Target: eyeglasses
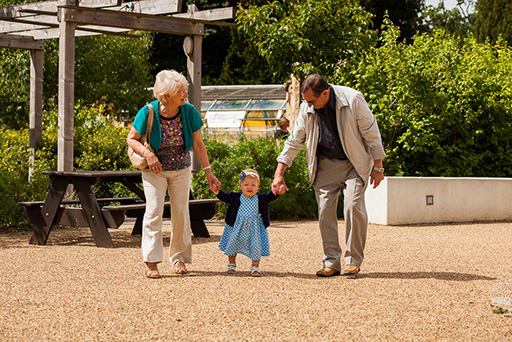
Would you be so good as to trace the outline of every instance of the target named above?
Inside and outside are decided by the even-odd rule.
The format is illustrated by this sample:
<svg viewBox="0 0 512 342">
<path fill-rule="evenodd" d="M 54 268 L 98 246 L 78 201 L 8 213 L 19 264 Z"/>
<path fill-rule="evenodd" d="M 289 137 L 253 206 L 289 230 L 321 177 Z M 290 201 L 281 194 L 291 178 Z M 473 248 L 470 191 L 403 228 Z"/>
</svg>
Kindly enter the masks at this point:
<svg viewBox="0 0 512 342">
<path fill-rule="evenodd" d="M 313 106 L 314 106 L 317 101 L 319 97 L 316 97 L 315 100 L 311 101 L 304 100 L 308 105 Z"/>
</svg>

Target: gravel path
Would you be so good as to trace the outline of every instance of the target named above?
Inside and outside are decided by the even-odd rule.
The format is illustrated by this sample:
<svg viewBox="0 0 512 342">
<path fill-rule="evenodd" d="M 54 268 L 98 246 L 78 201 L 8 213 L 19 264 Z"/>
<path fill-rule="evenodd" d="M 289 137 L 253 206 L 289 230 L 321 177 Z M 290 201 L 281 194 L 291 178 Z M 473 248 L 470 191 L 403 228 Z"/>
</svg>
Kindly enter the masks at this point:
<svg viewBox="0 0 512 342">
<path fill-rule="evenodd" d="M 321 245 L 316 221 L 273 222 L 269 230 L 272 256 L 262 259 L 262 278 L 249 277 L 250 261 L 241 255 L 238 260 L 239 274 L 225 274 L 227 260 L 217 248 L 223 226 L 222 222 L 214 221 L 207 224 L 212 235 L 210 239 L 194 238 L 193 264 L 189 265 L 190 275 L 176 276 L 167 261 L 160 268 L 163 278 L 156 280 L 144 278 L 139 237 L 131 236 L 129 226 L 110 231 L 116 247 L 109 249 L 95 247 L 88 229 L 54 230 L 46 246 L 28 245 L 29 233 L 0 235 L 0 257 L 2 268 L 0 275 L 0 341 L 7 341 L 255 341 L 397 341 L 467 341 L 512 340 L 512 317 L 506 313 L 494 313 L 492 298 L 510 296 L 512 279 L 512 223 L 505 223 L 395 227 L 370 225 L 365 260 L 360 274 L 355 277 L 316 278 L 313 273 L 321 267 Z M 165 236 L 168 247 L 169 227 Z M 341 233 L 345 224 L 340 221 Z"/>
</svg>

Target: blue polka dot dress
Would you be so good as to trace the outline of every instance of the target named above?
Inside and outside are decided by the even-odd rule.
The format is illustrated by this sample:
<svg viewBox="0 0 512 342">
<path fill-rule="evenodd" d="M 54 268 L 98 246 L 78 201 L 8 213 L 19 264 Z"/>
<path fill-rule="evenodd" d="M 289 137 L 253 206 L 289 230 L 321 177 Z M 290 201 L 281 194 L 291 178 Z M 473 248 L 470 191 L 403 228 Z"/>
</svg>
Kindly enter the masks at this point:
<svg viewBox="0 0 512 342">
<path fill-rule="evenodd" d="M 262 256 L 270 256 L 268 233 L 265 227 L 259 211 L 257 194 L 247 199 L 242 193 L 240 196 L 240 205 L 234 226 L 231 226 L 226 223 L 219 245 L 220 250 L 226 255 L 234 255 L 238 253 L 246 256 L 253 260 L 260 260 Z"/>
</svg>

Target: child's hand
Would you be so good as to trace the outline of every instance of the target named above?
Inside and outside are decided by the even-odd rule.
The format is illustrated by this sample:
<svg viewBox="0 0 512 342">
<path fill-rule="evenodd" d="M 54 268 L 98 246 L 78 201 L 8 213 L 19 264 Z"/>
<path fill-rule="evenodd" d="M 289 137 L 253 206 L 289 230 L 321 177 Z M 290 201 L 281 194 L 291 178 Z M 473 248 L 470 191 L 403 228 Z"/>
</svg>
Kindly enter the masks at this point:
<svg viewBox="0 0 512 342">
<path fill-rule="evenodd" d="M 286 185 L 280 185 L 279 189 L 278 190 L 278 195 L 281 195 L 285 193 L 288 189 Z"/>
<path fill-rule="evenodd" d="M 216 184 L 210 189 L 217 195 L 219 193 L 220 189 L 220 185 Z"/>
</svg>

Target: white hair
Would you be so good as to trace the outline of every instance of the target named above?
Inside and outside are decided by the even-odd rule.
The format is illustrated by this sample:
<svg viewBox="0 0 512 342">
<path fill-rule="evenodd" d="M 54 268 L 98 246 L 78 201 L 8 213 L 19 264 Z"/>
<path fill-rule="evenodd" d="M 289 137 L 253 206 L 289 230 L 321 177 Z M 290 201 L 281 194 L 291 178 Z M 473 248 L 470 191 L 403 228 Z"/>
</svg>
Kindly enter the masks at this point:
<svg viewBox="0 0 512 342">
<path fill-rule="evenodd" d="M 156 76 L 153 92 L 154 97 L 158 99 L 162 104 L 166 104 L 167 102 L 165 95 L 175 96 L 179 92 L 182 87 L 186 87 L 188 90 L 189 84 L 186 78 L 180 73 L 174 70 L 161 70 Z"/>
</svg>

